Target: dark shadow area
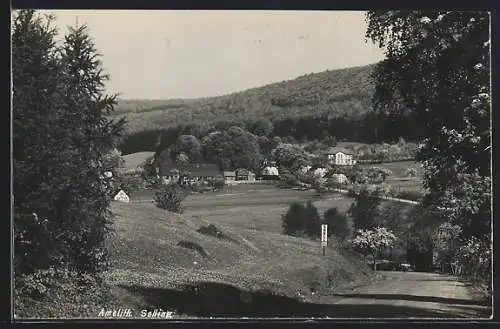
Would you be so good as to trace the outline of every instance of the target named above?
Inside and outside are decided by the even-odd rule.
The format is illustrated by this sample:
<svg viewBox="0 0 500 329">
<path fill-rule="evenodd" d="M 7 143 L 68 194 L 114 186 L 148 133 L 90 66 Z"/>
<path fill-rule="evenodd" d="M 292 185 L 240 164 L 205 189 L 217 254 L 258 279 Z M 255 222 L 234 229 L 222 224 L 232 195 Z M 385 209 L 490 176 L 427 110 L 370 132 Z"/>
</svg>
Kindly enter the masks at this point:
<svg viewBox="0 0 500 329">
<path fill-rule="evenodd" d="M 333 294 L 333 296 L 348 298 L 378 299 L 385 300 L 405 300 L 410 301 L 425 302 L 440 303 L 454 305 L 467 305 L 488 306 L 492 306 L 487 303 L 480 301 L 448 298 L 429 296 L 420 296 L 400 294 Z"/>
<path fill-rule="evenodd" d="M 232 238 L 223 233 L 214 225 L 212 224 L 207 225 L 209 226 L 204 226 L 200 227 L 197 231 L 198 233 L 214 237 L 232 242 L 238 244 L 238 242 Z"/>
<path fill-rule="evenodd" d="M 196 251 L 205 258 L 209 258 L 209 256 L 202 246 L 194 242 L 190 241 L 179 241 L 177 245 L 184 248 L 190 249 Z"/>
<path fill-rule="evenodd" d="M 229 285 L 217 283 L 201 283 L 196 285 L 185 286 L 180 290 L 149 288 L 134 286 L 120 286 L 134 294 L 141 295 L 148 304 L 147 307 L 175 311 L 181 314 L 203 317 L 308 317 L 361 318 L 415 318 L 468 318 L 464 315 L 444 312 L 437 310 L 423 309 L 415 307 L 365 304 L 318 304 L 301 302 L 293 298 L 275 295 L 267 291 L 246 292 Z"/>
</svg>

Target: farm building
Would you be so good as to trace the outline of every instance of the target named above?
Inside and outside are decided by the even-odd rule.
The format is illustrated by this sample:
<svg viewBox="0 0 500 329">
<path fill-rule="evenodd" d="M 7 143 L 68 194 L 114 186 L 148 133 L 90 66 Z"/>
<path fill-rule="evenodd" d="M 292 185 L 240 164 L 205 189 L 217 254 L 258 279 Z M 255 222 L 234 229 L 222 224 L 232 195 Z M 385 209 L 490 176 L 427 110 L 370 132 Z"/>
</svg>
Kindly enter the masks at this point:
<svg viewBox="0 0 500 329">
<path fill-rule="evenodd" d="M 273 166 L 268 166 L 263 169 L 261 174 L 262 178 L 267 179 L 279 179 L 279 172 L 277 168 Z"/>
<path fill-rule="evenodd" d="M 190 165 L 186 168 L 185 173 L 186 177 L 191 181 L 212 181 L 221 176 L 221 171 L 218 165 L 214 164 L 199 163 L 195 163 Z"/>
<path fill-rule="evenodd" d="M 212 181 L 216 178 L 222 176 L 219 166 L 214 164 L 198 163 L 190 164 L 186 166 L 183 170 L 179 169 L 171 159 L 167 159 L 162 162 L 160 168 L 159 166 L 158 174 L 161 178 L 163 183 L 167 184 L 174 182 L 178 182 L 181 176 L 184 176 L 187 180 L 192 182 L 201 181 Z"/>
<path fill-rule="evenodd" d="M 224 179 L 226 182 L 227 183 L 236 181 L 236 172 L 234 171 L 224 171 L 223 174 Z"/>
<path fill-rule="evenodd" d="M 236 170 L 236 180 L 239 181 L 255 181 L 255 174 L 252 172 L 246 169 L 240 169 Z"/>
<path fill-rule="evenodd" d="M 327 157 L 329 164 L 336 165 L 355 165 L 357 161 L 353 159 L 353 152 L 348 150 L 344 148 L 336 147 L 332 147 L 327 150 L 324 154 Z"/>
</svg>

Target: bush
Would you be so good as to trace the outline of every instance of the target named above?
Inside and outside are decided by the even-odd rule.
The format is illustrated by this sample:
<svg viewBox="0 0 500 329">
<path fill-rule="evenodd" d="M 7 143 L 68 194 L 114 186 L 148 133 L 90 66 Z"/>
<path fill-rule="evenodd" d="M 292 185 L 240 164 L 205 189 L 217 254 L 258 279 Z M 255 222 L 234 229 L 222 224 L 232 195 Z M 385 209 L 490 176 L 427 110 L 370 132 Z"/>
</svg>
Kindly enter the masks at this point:
<svg viewBox="0 0 500 329">
<path fill-rule="evenodd" d="M 173 212 L 177 213 L 181 213 L 185 210 L 182 204 L 187 195 L 187 190 L 175 184 L 165 186 L 161 189 L 155 193 L 155 202 L 157 207 Z"/>
<path fill-rule="evenodd" d="M 347 239 L 350 235 L 351 231 L 347 217 L 338 211 L 339 210 L 335 207 L 329 209 L 324 212 L 323 220 L 324 224 L 328 224 L 328 233 L 335 236 L 342 242 Z"/>
<path fill-rule="evenodd" d="M 226 183 L 224 179 L 223 178 L 219 178 L 214 181 L 214 189 L 219 190 L 219 191 L 223 189 L 225 187 Z"/>
<path fill-rule="evenodd" d="M 320 232 L 321 220 L 320 216 L 315 206 L 310 201 L 305 205 L 299 202 L 295 202 L 291 204 L 287 214 L 282 215 L 282 225 L 284 234 L 297 236 L 297 234 L 304 234 L 310 237 L 318 237 Z"/>
<path fill-rule="evenodd" d="M 38 270 L 30 274 L 24 274 L 16 275 L 14 283 L 15 287 L 13 299 L 14 303 L 15 316 L 23 318 L 28 317 L 43 318 L 94 317 L 105 304 L 108 307 L 113 307 L 113 297 L 108 286 L 104 284 L 101 277 L 94 275 L 84 274 L 72 271 L 64 267 L 60 268 L 51 267 L 45 270 Z"/>
<path fill-rule="evenodd" d="M 413 177 L 417 176 L 418 172 L 416 168 L 412 167 L 405 169 L 404 176 L 407 177 Z"/>
</svg>

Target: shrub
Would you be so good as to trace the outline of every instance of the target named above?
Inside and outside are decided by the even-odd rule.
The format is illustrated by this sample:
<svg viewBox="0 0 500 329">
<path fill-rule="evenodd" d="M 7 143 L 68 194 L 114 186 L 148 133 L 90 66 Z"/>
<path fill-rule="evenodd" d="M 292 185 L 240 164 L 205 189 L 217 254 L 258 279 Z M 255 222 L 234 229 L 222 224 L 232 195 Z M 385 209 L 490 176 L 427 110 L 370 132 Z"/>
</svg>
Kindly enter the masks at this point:
<svg viewBox="0 0 500 329">
<path fill-rule="evenodd" d="M 338 211 L 339 210 L 335 207 L 329 209 L 324 212 L 323 220 L 324 224 L 328 224 L 328 235 L 332 234 L 338 238 L 341 243 L 350 236 L 351 231 L 347 217 Z"/>
<path fill-rule="evenodd" d="M 155 202 L 157 206 L 162 209 L 177 213 L 182 213 L 184 210 L 182 203 L 185 198 L 186 198 L 187 194 L 185 189 L 176 184 L 175 184 L 165 186 L 161 189 L 155 193 Z"/>
<path fill-rule="evenodd" d="M 224 179 L 222 178 L 217 178 L 214 182 L 214 189 L 218 190 L 222 190 L 225 187 L 226 183 Z"/>
<path fill-rule="evenodd" d="M 92 317 L 96 315 L 103 306 L 109 307 L 113 307 L 113 298 L 109 286 L 105 285 L 101 277 L 94 275 L 84 274 L 72 271 L 65 267 L 61 268 L 51 267 L 45 270 L 38 270 L 29 274 L 21 274 L 16 276 L 14 284 L 15 286 L 13 299 L 15 312 L 15 316 L 23 318 L 27 317 L 44 318 Z"/>
<path fill-rule="evenodd" d="M 297 236 L 301 234 L 311 237 L 318 237 L 319 235 L 321 223 L 321 218 L 315 206 L 310 201 L 305 205 L 299 202 L 292 203 L 288 211 L 285 215 L 282 215 L 282 225 L 284 234 Z"/>
<path fill-rule="evenodd" d="M 404 176 L 407 177 L 413 177 L 417 176 L 418 172 L 416 168 L 412 167 L 405 169 Z"/>
<path fill-rule="evenodd" d="M 381 202 L 376 191 L 374 192 L 369 191 L 366 189 L 362 189 L 358 194 L 354 195 L 355 200 L 348 211 L 349 215 L 353 218 L 353 224 L 356 229 L 362 229 L 371 228 L 375 225 L 375 220 L 379 215 L 380 211 L 379 207 Z"/>
</svg>

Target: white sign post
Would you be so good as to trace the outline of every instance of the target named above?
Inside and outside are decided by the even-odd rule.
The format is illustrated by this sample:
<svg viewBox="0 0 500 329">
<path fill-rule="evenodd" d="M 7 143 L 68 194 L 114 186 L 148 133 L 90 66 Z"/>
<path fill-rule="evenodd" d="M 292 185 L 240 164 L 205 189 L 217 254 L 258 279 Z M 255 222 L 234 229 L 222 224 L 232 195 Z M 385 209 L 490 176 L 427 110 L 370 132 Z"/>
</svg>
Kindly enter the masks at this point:
<svg viewBox="0 0 500 329">
<path fill-rule="evenodd" d="M 327 224 L 322 224 L 321 227 L 321 237 L 322 253 L 324 257 L 325 255 L 325 249 L 327 245 L 327 240 L 328 236 L 327 232 L 328 232 Z"/>
</svg>

